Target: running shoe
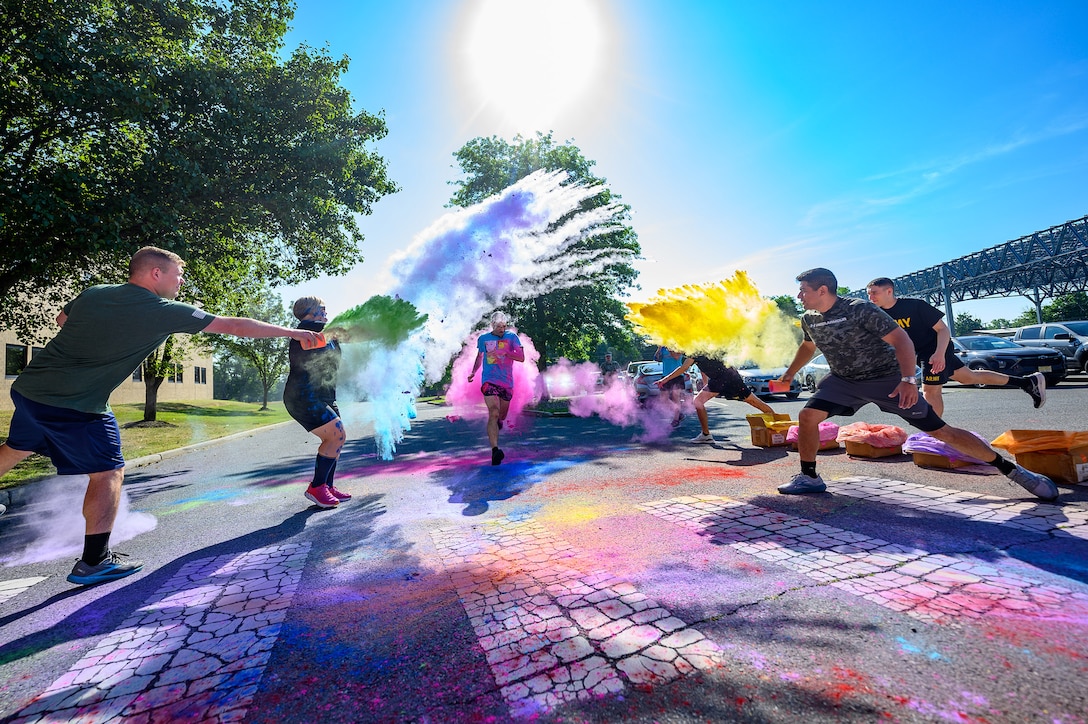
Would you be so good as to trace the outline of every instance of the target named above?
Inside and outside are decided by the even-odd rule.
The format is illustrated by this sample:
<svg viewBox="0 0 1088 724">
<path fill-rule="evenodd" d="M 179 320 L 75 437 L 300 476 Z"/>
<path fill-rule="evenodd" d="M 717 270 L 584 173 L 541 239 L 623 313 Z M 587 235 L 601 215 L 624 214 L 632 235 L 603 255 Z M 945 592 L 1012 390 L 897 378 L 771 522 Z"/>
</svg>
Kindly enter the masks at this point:
<svg viewBox="0 0 1088 724">
<path fill-rule="evenodd" d="M 1058 498 L 1059 492 L 1057 487 L 1051 479 L 1043 475 L 1028 470 L 1020 465 L 1016 465 L 1014 470 L 1008 473 L 1007 477 L 1037 497 L 1047 501 L 1052 501 Z"/>
<path fill-rule="evenodd" d="M 701 444 L 712 444 L 716 442 L 712 434 L 702 434 L 702 433 L 694 437 L 689 440 L 690 443 Z"/>
<path fill-rule="evenodd" d="M 325 509 L 338 507 L 339 501 L 330 491 L 329 486 L 325 485 L 314 487 L 308 487 L 305 493 L 305 497 L 319 507 Z"/>
<path fill-rule="evenodd" d="M 1045 404 L 1046 398 L 1046 380 L 1044 375 L 1040 372 L 1036 372 L 1031 375 L 1027 376 L 1029 386 L 1024 390 L 1033 398 L 1034 408 L 1039 409 Z"/>
<path fill-rule="evenodd" d="M 494 467 L 501 463 L 505 456 L 503 452 L 500 448 L 496 447 L 492 449 L 492 459 L 491 463 Z"/>
<path fill-rule="evenodd" d="M 350 500 L 353 496 L 349 493 L 344 492 L 337 489 L 333 485 L 328 485 L 329 492 L 338 500 L 343 501 Z"/>
<path fill-rule="evenodd" d="M 66 578 L 70 582 L 79 585 L 93 585 L 123 578 L 140 570 L 144 565 L 142 561 L 130 559 L 128 555 L 107 550 L 106 558 L 95 566 L 78 559 L 72 571 Z"/>
<path fill-rule="evenodd" d="M 777 487 L 779 493 L 788 495 L 799 494 L 819 493 L 826 491 L 826 485 L 819 475 L 812 477 L 803 473 L 799 473 L 793 477 L 789 483 Z"/>
</svg>

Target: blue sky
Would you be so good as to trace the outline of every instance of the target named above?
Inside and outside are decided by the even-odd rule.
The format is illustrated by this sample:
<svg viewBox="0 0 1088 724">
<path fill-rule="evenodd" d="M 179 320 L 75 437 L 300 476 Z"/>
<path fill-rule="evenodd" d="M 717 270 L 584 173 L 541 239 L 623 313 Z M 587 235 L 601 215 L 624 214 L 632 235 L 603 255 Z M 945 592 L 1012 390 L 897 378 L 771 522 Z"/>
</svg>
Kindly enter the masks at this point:
<svg viewBox="0 0 1088 724">
<path fill-rule="evenodd" d="M 282 291 L 286 302 L 303 293 L 324 296 L 332 315 L 386 289 L 382 279 L 387 259 L 444 212 L 458 174 L 452 154 L 472 137 L 553 131 L 557 141 L 571 140 L 632 209 L 643 255 L 635 301 L 645 301 L 660 288 L 717 281 L 745 269 L 764 295 L 795 294 L 795 274 L 817 265 L 831 268 L 846 287 L 859 288 L 873 277 L 902 275 L 1088 214 L 1088 2 L 696 2 L 692 0 L 300 0 L 287 48 L 303 42 L 352 58 L 344 81 L 358 108 L 385 113 L 390 135 L 375 145 L 402 191 L 380 201 L 362 223 L 366 261 L 345 278 L 324 278 Z M 986 321 L 1028 309 L 1027 299 L 1016 298 L 954 305 Z"/>
</svg>

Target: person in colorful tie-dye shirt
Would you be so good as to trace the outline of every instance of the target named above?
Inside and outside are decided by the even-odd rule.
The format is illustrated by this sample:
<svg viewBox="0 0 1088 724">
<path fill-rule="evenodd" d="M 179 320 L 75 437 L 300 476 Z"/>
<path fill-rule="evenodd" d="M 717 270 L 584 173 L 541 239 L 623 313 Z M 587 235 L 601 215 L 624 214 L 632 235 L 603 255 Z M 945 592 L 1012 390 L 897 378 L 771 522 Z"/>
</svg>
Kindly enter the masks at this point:
<svg viewBox="0 0 1088 724">
<path fill-rule="evenodd" d="M 498 434 L 507 415 L 514 385 L 513 374 L 513 363 L 524 361 L 524 350 L 517 335 L 507 330 L 509 319 L 505 312 L 497 311 L 491 315 L 492 332 L 480 335 L 477 344 L 478 352 L 472 370 L 467 379 L 471 383 L 482 364 L 481 391 L 488 409 L 487 435 L 492 449 L 492 465 L 499 465 L 505 455 L 498 445 Z"/>
</svg>

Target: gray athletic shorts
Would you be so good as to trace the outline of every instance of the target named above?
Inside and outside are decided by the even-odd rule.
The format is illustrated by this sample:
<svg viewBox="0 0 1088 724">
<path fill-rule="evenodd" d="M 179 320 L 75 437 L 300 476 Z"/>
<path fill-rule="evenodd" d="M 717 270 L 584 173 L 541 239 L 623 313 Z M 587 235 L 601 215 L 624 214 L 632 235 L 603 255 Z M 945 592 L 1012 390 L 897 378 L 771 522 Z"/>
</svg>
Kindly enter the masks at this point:
<svg viewBox="0 0 1088 724">
<path fill-rule="evenodd" d="M 898 397 L 889 397 L 901 381 L 898 374 L 871 380 L 849 380 L 830 374 L 821 381 L 816 390 L 804 407 L 827 412 L 829 416 L 852 416 L 863 406 L 870 403 L 875 404 L 883 411 L 898 416 L 914 427 L 925 432 L 931 432 L 945 426 L 945 422 L 936 414 L 920 394 L 917 402 L 910 408 L 904 409 L 898 408 Z"/>
</svg>

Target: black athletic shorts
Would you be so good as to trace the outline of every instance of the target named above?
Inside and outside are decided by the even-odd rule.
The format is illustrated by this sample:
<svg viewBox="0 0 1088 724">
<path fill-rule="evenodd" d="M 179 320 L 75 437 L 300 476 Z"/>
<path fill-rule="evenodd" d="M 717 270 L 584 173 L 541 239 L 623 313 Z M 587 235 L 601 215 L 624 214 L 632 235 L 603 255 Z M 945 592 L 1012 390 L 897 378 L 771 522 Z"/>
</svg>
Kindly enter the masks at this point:
<svg viewBox="0 0 1088 724">
<path fill-rule="evenodd" d="M 934 373 L 928 360 L 923 361 L 922 365 L 923 373 L 923 378 L 922 383 L 925 385 L 943 385 L 950 380 L 955 371 L 966 366 L 962 361 L 952 350 L 951 346 L 946 350 L 945 359 L 945 368 L 939 373 Z"/>
<path fill-rule="evenodd" d="M 924 432 L 932 432 L 943 427 L 947 424 L 935 413 L 921 395 L 912 408 L 904 409 L 898 408 L 898 397 L 888 397 L 900 383 L 900 375 L 896 374 L 871 380 L 850 380 L 831 374 L 824 378 L 804 407 L 824 411 L 830 416 L 852 416 L 862 407 L 869 403 L 875 404 L 883 411 L 901 418 L 912 426 Z"/>
</svg>

